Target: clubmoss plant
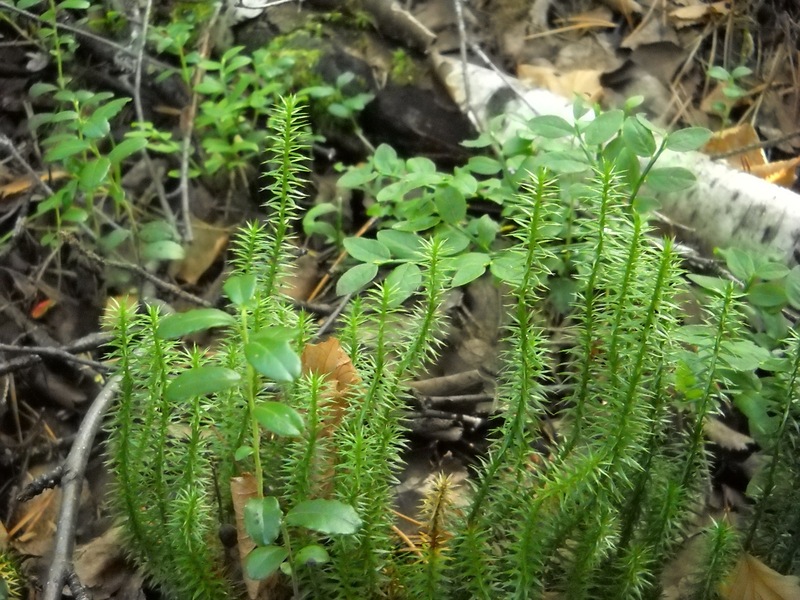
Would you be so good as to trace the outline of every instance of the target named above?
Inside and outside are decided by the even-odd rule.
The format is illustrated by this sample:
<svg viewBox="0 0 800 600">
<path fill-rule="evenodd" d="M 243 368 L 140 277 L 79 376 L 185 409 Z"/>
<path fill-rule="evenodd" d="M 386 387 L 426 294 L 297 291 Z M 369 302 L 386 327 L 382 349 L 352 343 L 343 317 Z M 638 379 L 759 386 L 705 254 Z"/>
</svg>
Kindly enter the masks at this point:
<svg viewBox="0 0 800 600">
<path fill-rule="evenodd" d="M 139 315 L 121 307 L 116 322 L 116 353 L 122 378 L 120 403 L 110 432 L 109 455 L 118 482 L 114 499 L 134 556 L 171 597 L 224 598 L 242 595 L 214 534 L 242 505 L 229 491 L 232 477 L 250 478 L 255 487 L 246 500 L 240 538 L 252 541 L 243 568 L 252 579 L 274 577 L 299 598 L 540 598 L 553 592 L 571 598 L 650 598 L 660 594 L 660 574 L 690 534 L 707 542 L 695 579 L 697 597 L 712 597 L 739 547 L 764 553 L 761 534 L 774 535 L 779 521 L 797 520 L 797 509 L 782 505 L 797 477 L 795 426 L 799 345 L 796 333 L 769 352 L 752 341 L 744 319 L 743 295 L 732 282 L 693 275 L 710 298 L 702 324 L 682 325 L 677 295 L 689 285 L 673 243 L 654 244 L 644 217 L 630 205 L 642 182 L 620 171 L 603 144 L 625 128 L 621 114 L 605 121 L 609 131 L 585 130 L 579 150 L 593 168 L 557 177 L 549 167 L 560 163 L 552 156 L 519 178 L 520 187 L 502 201 L 508 242 L 502 249 L 488 244 L 484 254 L 507 289 L 508 313 L 497 398 L 499 425 L 460 502 L 453 501 L 450 479 L 438 478 L 426 496 L 418 545 L 412 548 L 395 533 L 394 491 L 405 444 L 403 419 L 410 383 L 435 358 L 447 330 L 442 307 L 446 291 L 459 283 L 470 235 L 453 238 L 459 219 L 420 232 L 386 229 L 373 240 L 345 240 L 360 278 L 346 283 L 352 293 L 376 278 L 381 266 L 394 267 L 385 279 L 354 296 L 326 355 L 337 351 L 334 370 L 313 366 L 315 322 L 281 297 L 280 284 L 290 262 L 307 147 L 306 124 L 296 100 L 289 97 L 272 113 L 268 152 L 267 222 L 245 226 L 233 248 L 233 272 L 224 287 L 233 312 L 210 309 L 163 317 L 154 309 Z M 709 488 L 711 456 L 703 433 L 708 419 L 742 393 L 740 385 L 761 370 L 776 421 L 772 443 L 764 446 L 772 459 L 751 495 L 757 502 L 744 537 L 726 520 L 702 529 L 694 521 Z M 571 340 L 565 361 L 555 369 L 550 363 L 550 331 L 543 313 L 555 271 L 573 287 L 561 328 Z M 214 327 L 223 328 L 216 349 L 180 345 L 176 338 Z M 797 538 L 781 536 L 782 554 L 769 557 L 778 567 L 792 568 L 797 559 Z M 547 380 L 558 375 L 570 392 L 555 411 Z M 531 139 L 543 131 L 563 133 L 564 123 L 532 123 Z M 650 131 L 637 120 L 627 140 L 649 140 Z M 453 182 L 434 173 L 435 187 Z M 335 375 L 346 364 L 349 376 Z"/>
</svg>

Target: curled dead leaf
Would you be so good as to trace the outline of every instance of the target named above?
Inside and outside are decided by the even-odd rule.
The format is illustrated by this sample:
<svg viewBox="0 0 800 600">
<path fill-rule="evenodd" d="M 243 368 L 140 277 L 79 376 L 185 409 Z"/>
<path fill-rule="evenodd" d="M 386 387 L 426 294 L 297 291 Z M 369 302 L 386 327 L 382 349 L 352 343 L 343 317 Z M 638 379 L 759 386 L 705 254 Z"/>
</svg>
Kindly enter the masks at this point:
<svg viewBox="0 0 800 600">
<path fill-rule="evenodd" d="M 230 482 L 232 501 L 235 517 L 237 536 L 237 546 L 240 559 L 242 564 L 249 553 L 257 546 L 246 532 L 244 514 L 244 509 L 248 500 L 257 497 L 258 493 L 256 478 L 250 473 L 237 477 L 233 477 Z M 261 582 L 248 578 L 243 572 L 243 577 L 250 600 L 255 600 L 258 596 Z"/>
<path fill-rule="evenodd" d="M 330 438 L 341 423 L 348 409 L 355 387 L 362 382 L 350 358 L 336 338 L 332 337 L 318 344 L 310 344 L 305 347 L 301 356 L 301 367 L 304 374 L 312 373 L 325 376 L 329 386 L 323 394 L 324 403 L 321 407 L 324 413 L 322 428 L 319 433 L 319 439 Z M 320 456 L 318 466 L 320 491 L 323 496 L 328 492 L 329 484 L 333 476 L 336 458 L 330 455 L 324 457 Z"/>
<path fill-rule="evenodd" d="M 720 595 L 723 600 L 800 600 L 800 578 L 793 576 L 784 576 L 770 568 L 757 558 L 745 552 L 740 558 L 725 584 L 721 587 Z"/>
</svg>

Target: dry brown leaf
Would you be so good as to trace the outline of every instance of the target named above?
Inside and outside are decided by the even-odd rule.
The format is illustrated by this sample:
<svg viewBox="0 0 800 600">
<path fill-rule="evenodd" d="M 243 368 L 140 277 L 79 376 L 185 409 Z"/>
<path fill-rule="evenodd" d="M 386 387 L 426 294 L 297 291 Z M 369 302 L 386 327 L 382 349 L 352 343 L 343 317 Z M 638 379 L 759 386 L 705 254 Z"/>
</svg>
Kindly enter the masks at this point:
<svg viewBox="0 0 800 600">
<path fill-rule="evenodd" d="M 119 598 L 124 597 L 124 590 L 139 590 L 143 584 L 142 576 L 126 558 L 125 548 L 122 538 L 122 528 L 113 526 L 101 535 L 84 544 L 77 547 L 74 554 L 74 568 L 82 583 L 91 593 L 91 597 L 95 600 L 105 600 L 109 598 Z"/>
<path fill-rule="evenodd" d="M 739 149 L 750 148 L 740 153 L 726 157 L 726 161 L 733 167 L 742 170 L 747 170 L 755 166 L 766 164 L 766 156 L 761 148 L 751 148 L 760 142 L 759 137 L 754 127 L 747 122 L 739 125 L 722 130 L 714 134 L 712 138 L 707 142 L 703 150 L 706 154 L 713 155 L 730 153 Z"/>
<path fill-rule="evenodd" d="M 350 359 L 336 338 L 332 337 L 319 344 L 310 344 L 305 347 L 301 356 L 302 373 L 307 374 L 312 373 L 325 376 L 330 387 L 323 395 L 325 399 L 324 408 L 324 422 L 319 435 L 323 438 L 330 438 L 346 414 L 354 388 L 361 380 Z M 323 496 L 328 493 L 335 466 L 334 458 L 330 456 L 325 458 L 321 457 L 318 471 L 320 475 L 320 492 Z"/>
<path fill-rule="evenodd" d="M 334 382 L 336 392 L 342 394 L 348 391 L 354 386 L 362 382 L 349 357 L 336 338 L 330 337 L 325 341 L 318 344 L 308 344 L 302 352 L 301 361 L 303 373 L 312 373 L 320 375 L 328 375 L 330 380 Z"/>
<path fill-rule="evenodd" d="M 747 553 L 740 558 L 725 584 L 719 589 L 722 600 L 800 600 L 800 578 L 793 576 L 784 576 L 770 568 L 758 559 Z"/>
<path fill-rule="evenodd" d="M 749 170 L 753 174 L 772 183 L 788 188 L 792 188 L 797 178 L 797 169 L 800 164 L 800 157 L 780 161 L 776 161 L 763 165 L 753 167 Z"/>
<path fill-rule="evenodd" d="M 703 149 L 708 155 L 723 154 L 729 154 L 739 149 L 743 150 L 731 156 L 726 156 L 725 160 L 734 168 L 745 171 L 775 184 L 790 188 L 796 180 L 796 170 L 800 162 L 800 157 L 768 163 L 764 152 L 758 145 L 760 141 L 759 135 L 751 124 L 746 123 L 720 131 L 713 136 Z"/>
<path fill-rule="evenodd" d="M 0 186 L 0 199 L 27 191 L 34 185 L 33 181 L 28 177 L 23 177 L 12 181 L 4 185 Z M 40 175 L 39 178 L 42 182 L 51 183 L 69 176 L 66 171 L 57 170 Z"/>
<path fill-rule="evenodd" d="M 305 301 L 311 294 L 320 279 L 320 272 L 318 258 L 309 253 L 301 256 L 296 259 L 293 266 L 281 281 L 281 293 L 286 296 L 299 302 Z"/>
<path fill-rule="evenodd" d="M 231 478 L 230 484 L 237 534 L 237 546 L 240 559 L 242 566 L 248 554 L 257 546 L 246 532 L 244 516 L 244 509 L 247 501 L 258 496 L 258 491 L 256 479 L 252 474 L 246 474 Z M 250 600 L 255 600 L 258 596 L 261 582 L 248 578 L 243 572 L 243 577 Z"/>
<path fill-rule="evenodd" d="M 633 14 L 639 14 L 643 12 L 642 6 L 634 0 L 602 0 L 602 3 L 627 17 Z"/>
<path fill-rule="evenodd" d="M 61 499 L 61 492 L 60 488 L 45 490 L 35 497 L 18 506 L 15 512 L 15 517 L 8 529 L 8 534 L 12 548 L 22 554 L 34 556 L 44 556 L 52 550 L 59 504 Z M 43 465 L 33 468 L 24 480 L 26 484 L 50 469 Z M 86 486 L 84 486 L 83 494 L 86 494 Z"/>
<path fill-rule="evenodd" d="M 326 394 L 327 408 L 329 416 L 322 435 L 330 436 L 341 421 L 349 404 L 349 392 L 361 381 L 349 357 L 336 338 L 332 337 L 321 343 L 307 345 L 302 352 L 301 359 L 302 372 L 305 374 L 312 373 L 325 376 L 333 388 Z"/>
<path fill-rule="evenodd" d="M 561 72 L 553 67 L 522 64 L 517 67 L 517 77 L 523 82 L 535 87 L 541 88 L 571 99 L 577 95 L 591 102 L 597 102 L 602 97 L 603 89 L 600 83 L 601 70 L 580 69 L 566 72 Z"/>
<path fill-rule="evenodd" d="M 195 285 L 206 271 L 210 268 L 224 250 L 229 240 L 229 232 L 227 228 L 218 227 L 195 218 L 191 218 L 191 223 L 193 234 L 193 240 L 185 250 L 185 256 L 182 260 L 173 262 L 169 268 L 170 275 L 184 282 Z"/>
<path fill-rule="evenodd" d="M 731 0 L 723 0 L 709 4 L 700 4 L 687 6 L 673 10 L 669 14 L 677 28 L 681 28 L 699 24 L 716 17 L 725 16 L 730 12 L 731 4 Z"/>
</svg>

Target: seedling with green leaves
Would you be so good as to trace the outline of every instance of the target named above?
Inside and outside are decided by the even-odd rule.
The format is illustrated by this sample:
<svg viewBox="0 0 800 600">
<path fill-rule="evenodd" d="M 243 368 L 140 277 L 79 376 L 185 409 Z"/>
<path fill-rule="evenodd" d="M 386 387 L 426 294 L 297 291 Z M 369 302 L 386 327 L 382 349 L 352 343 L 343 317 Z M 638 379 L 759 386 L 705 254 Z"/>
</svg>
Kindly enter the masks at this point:
<svg viewBox="0 0 800 600">
<path fill-rule="evenodd" d="M 340 186 L 362 190 L 376 200 L 367 212 L 379 219 L 382 227 L 375 240 L 349 238 L 344 240 L 344 247 L 359 263 L 340 278 L 337 290 L 340 294 L 356 292 L 376 277 L 380 266 L 402 265 L 404 270 L 393 277 L 406 281 L 406 272 L 413 273 L 413 258 L 419 248 L 420 235 L 432 232 L 447 238 L 453 286 L 465 285 L 489 271 L 502 280 L 520 278 L 523 257 L 516 251 L 492 247 L 501 224 L 488 215 L 472 216 L 467 198 L 497 205 L 503 218 L 514 217 L 514 200 L 529 175 L 543 168 L 572 181 L 564 190 L 562 218 L 563 240 L 579 239 L 581 232 L 572 230 L 575 218 L 573 209 L 584 189 L 586 180 L 598 166 L 612 165 L 628 186 L 629 202 L 642 212 L 656 205 L 652 197 L 639 195 L 642 188 L 654 193 L 686 189 L 694 183 L 694 174 L 682 167 L 655 167 L 657 160 L 666 149 L 680 152 L 697 149 L 708 140 L 710 133 L 703 128 L 689 128 L 665 135 L 641 115 L 627 115 L 638 103 L 634 98 L 624 109 L 605 112 L 590 121 L 580 120 L 588 109 L 576 103 L 574 125 L 557 116 L 543 116 L 532 119 L 527 127 L 501 146 L 490 132 L 465 145 L 475 148 L 494 148 L 496 157 L 476 156 L 450 173 L 439 172 L 430 159 L 415 157 L 403 161 L 389 145 L 381 145 L 366 164 L 348 169 L 338 182 Z M 574 270 L 569 261 L 582 260 L 573 244 L 565 246 L 559 241 L 562 250 L 552 259 L 563 261 L 559 266 L 551 266 L 557 275 L 568 275 Z"/>
<path fill-rule="evenodd" d="M 742 98 L 747 95 L 747 90 L 740 86 L 740 81 L 752 73 L 751 69 L 743 65 L 737 66 L 731 72 L 721 66 L 717 65 L 710 68 L 708 72 L 708 76 L 722 83 L 722 90 L 725 100 L 720 100 L 714 103 L 712 108 L 721 118 L 724 126 L 730 125 L 730 116 L 733 106 Z"/>
</svg>

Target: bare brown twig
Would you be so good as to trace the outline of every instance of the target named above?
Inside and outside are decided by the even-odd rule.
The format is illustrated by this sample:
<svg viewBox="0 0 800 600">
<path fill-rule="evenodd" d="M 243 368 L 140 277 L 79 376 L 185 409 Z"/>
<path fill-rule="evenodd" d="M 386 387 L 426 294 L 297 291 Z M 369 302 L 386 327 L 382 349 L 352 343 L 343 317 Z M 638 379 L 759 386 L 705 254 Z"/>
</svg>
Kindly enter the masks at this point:
<svg viewBox="0 0 800 600">
<path fill-rule="evenodd" d="M 56 532 L 53 555 L 44 589 L 43 600 L 60 600 L 63 586 L 73 569 L 72 558 L 75 542 L 75 533 L 78 514 L 80 495 L 87 463 L 94 439 L 102 423 L 103 417 L 116 395 L 120 379 L 118 375 L 109 379 L 90 407 L 83 420 L 72 448 L 64 464 L 64 470 L 62 478 L 62 497 Z"/>
</svg>

